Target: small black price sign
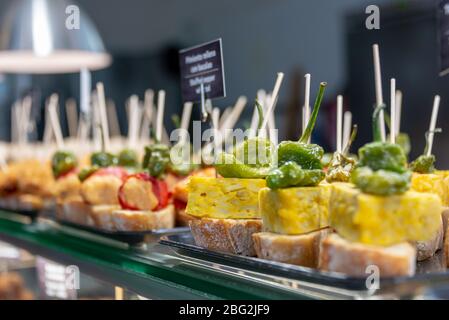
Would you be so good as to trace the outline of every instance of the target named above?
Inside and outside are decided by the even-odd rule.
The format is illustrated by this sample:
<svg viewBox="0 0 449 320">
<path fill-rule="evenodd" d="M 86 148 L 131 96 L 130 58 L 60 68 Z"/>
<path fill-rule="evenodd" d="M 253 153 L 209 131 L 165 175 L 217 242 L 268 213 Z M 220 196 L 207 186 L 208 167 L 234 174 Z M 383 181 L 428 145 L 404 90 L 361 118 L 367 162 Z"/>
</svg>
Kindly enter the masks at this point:
<svg viewBox="0 0 449 320">
<path fill-rule="evenodd" d="M 440 49 L 440 76 L 443 76 L 449 74 L 449 0 L 440 0 L 438 6 L 439 33 Z"/>
<path fill-rule="evenodd" d="M 222 48 L 222 40 L 218 39 L 213 41 L 189 48 L 181 50 L 179 54 L 181 77 L 181 86 L 183 102 L 197 102 L 201 100 L 201 84 L 203 84 L 204 94 L 207 99 L 225 97 L 226 95 Z"/>
</svg>

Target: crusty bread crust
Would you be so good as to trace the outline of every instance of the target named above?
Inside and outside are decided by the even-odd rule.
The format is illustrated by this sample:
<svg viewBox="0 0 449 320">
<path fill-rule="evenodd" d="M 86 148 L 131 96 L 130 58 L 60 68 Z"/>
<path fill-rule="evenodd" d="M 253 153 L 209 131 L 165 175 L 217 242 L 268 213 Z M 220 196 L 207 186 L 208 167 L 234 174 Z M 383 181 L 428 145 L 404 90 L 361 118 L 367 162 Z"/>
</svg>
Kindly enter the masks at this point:
<svg viewBox="0 0 449 320">
<path fill-rule="evenodd" d="M 315 268 L 319 265 L 318 264 L 321 239 L 331 232 L 329 227 L 324 229 L 300 235 L 284 235 L 268 232 L 257 233 L 253 234 L 254 247 L 258 258 L 297 265 Z"/>
<path fill-rule="evenodd" d="M 255 233 L 261 232 L 262 227 L 262 223 L 261 219 L 219 219 L 203 218 L 201 219 L 195 219 L 190 221 L 189 224 L 196 245 L 210 250 L 248 256 L 256 256 L 252 236 Z"/>
<path fill-rule="evenodd" d="M 117 210 L 112 213 L 112 221 L 116 231 L 141 231 L 161 229 L 169 229 L 174 227 L 175 221 L 175 213 L 173 205 L 168 205 L 167 207 L 158 211 L 141 211 L 121 210 Z"/>
<path fill-rule="evenodd" d="M 92 206 L 91 206 L 80 199 L 74 199 L 74 200 L 63 202 L 58 203 L 56 213 L 57 218 L 60 220 L 82 225 L 95 226 L 95 222 L 92 218 L 91 212 Z"/>
<path fill-rule="evenodd" d="M 369 245 L 350 242 L 345 240 L 336 234 L 332 234 L 325 238 L 322 242 L 320 254 L 319 268 L 323 270 L 343 273 L 348 275 L 366 277 L 367 267 L 373 265 L 379 267 L 380 277 L 399 276 L 409 276 L 414 275 L 416 268 L 416 248 L 409 243 L 404 242 L 396 245 L 386 247 Z"/>
<path fill-rule="evenodd" d="M 71 200 L 73 201 L 60 203 L 58 206 L 57 215 L 58 219 L 82 225 L 94 226 L 100 229 L 111 231 L 143 231 L 159 229 L 173 228 L 175 217 L 174 207 L 170 205 L 165 208 L 158 211 L 141 211 L 121 210 L 119 206 L 113 205 L 97 205 L 93 206 L 88 204 L 81 200 Z"/>
<path fill-rule="evenodd" d="M 95 205 L 97 206 L 92 206 L 89 212 L 93 220 L 96 227 L 105 230 L 112 231 L 116 230 L 112 217 L 113 212 L 120 209 L 120 206 L 112 205 Z"/>
<path fill-rule="evenodd" d="M 31 194 L 10 194 L 12 195 L 5 196 L 0 199 L 0 207 L 11 210 L 41 210 L 45 208 L 49 203 L 47 200 L 39 196 Z"/>
<path fill-rule="evenodd" d="M 176 209 L 176 225 L 179 226 L 189 226 L 189 221 L 194 220 L 199 218 L 187 214 L 185 211 L 185 209 Z"/>
<path fill-rule="evenodd" d="M 432 239 L 425 241 L 421 241 L 411 242 L 412 244 L 416 246 L 417 252 L 417 261 L 423 261 L 432 257 L 436 252 L 442 248 L 443 244 L 444 233 L 443 230 L 443 222 L 438 230 L 438 231 Z"/>
</svg>

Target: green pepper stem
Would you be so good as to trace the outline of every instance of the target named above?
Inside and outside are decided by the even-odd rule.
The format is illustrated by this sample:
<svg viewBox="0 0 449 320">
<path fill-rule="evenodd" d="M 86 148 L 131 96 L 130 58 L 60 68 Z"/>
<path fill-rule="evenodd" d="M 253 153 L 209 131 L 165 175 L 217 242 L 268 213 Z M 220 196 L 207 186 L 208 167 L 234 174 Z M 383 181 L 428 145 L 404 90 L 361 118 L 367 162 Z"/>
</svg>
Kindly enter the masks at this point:
<svg viewBox="0 0 449 320">
<path fill-rule="evenodd" d="M 385 108 L 385 105 L 383 104 L 376 107 L 373 113 L 372 119 L 373 135 L 373 141 L 382 141 L 381 130 L 380 126 L 381 126 L 379 119 L 381 111 L 382 110 Z"/>
<path fill-rule="evenodd" d="M 257 109 L 258 115 L 258 123 L 256 136 L 260 135 L 259 134 L 260 129 L 261 130 L 264 118 L 263 109 L 261 105 L 260 104 L 256 98 L 255 103 L 255 105 Z"/>
<path fill-rule="evenodd" d="M 320 85 L 318 94 L 316 98 L 312 114 L 309 120 L 306 128 L 299 140 L 300 143 L 307 143 L 311 135 L 316 122 L 317 116 L 323 99 L 325 88 L 328 84 L 325 82 L 321 82 Z"/>
<path fill-rule="evenodd" d="M 355 123 L 355 125 L 353 125 L 352 131 L 350 137 L 344 150 L 343 151 L 343 155 L 347 155 L 349 152 L 351 146 L 356 137 L 358 129 L 358 127 Z"/>
</svg>

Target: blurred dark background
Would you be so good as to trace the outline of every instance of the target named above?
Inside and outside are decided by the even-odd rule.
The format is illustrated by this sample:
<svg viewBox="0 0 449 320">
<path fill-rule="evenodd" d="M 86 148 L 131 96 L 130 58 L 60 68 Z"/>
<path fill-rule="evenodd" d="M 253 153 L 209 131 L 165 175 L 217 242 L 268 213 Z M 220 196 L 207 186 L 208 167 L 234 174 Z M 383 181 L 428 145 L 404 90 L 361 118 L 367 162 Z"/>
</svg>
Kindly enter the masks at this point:
<svg viewBox="0 0 449 320">
<path fill-rule="evenodd" d="M 403 91 L 402 131 L 409 133 L 412 141 L 412 158 L 421 153 L 424 147 L 424 135 L 429 123 L 433 97 L 438 93 L 442 98 L 438 123 L 444 132 L 436 137 L 434 150 L 440 167 L 449 167 L 449 152 L 444 148 L 449 139 L 449 129 L 445 130 L 445 121 L 449 116 L 447 108 L 449 97 L 445 89 L 449 84 L 449 77 L 439 77 L 439 48 L 437 32 L 436 1 L 430 0 L 411 1 L 403 0 L 312 0 L 308 1 L 286 0 L 249 0 L 245 1 L 177 0 L 154 1 L 150 0 L 78 0 L 77 2 L 93 20 L 114 60 L 112 66 L 107 69 L 93 73 L 93 82 L 104 81 L 107 96 L 115 101 L 119 114 L 121 130 L 126 135 L 125 101 L 132 94 L 137 94 L 142 98 L 146 88 L 165 89 L 167 93 L 165 123 L 170 128 L 170 114 L 182 112 L 177 55 L 179 49 L 221 37 L 223 42 L 227 97 L 213 102 L 223 108 L 234 104 L 239 95 L 246 95 L 250 101 L 240 121 L 240 126 L 249 121 L 253 111 L 252 102 L 259 88 L 272 90 L 277 71 L 282 71 L 286 75 L 276 111 L 276 124 L 280 131 L 280 138 L 296 138 L 300 135 L 301 109 L 303 98 L 303 77 L 305 73 L 312 73 L 312 102 L 320 81 L 328 81 L 328 86 L 314 139 L 330 151 L 334 148 L 335 131 L 334 116 L 336 94 L 345 94 L 345 108 L 352 111 L 354 122 L 360 125 L 357 147 L 371 139 L 371 113 L 375 98 L 371 45 L 379 42 L 382 65 L 384 100 L 389 102 L 389 78 L 396 77 L 398 89 Z M 42 102 L 42 110 L 45 98 L 53 92 L 58 92 L 63 100 L 73 97 L 79 100 L 79 74 L 26 76 L 0 75 L 0 139 L 9 140 L 10 109 L 14 100 L 26 94 L 32 89 L 36 90 Z M 365 25 L 365 7 L 371 4 L 379 5 L 381 12 L 381 30 L 366 30 Z M 12 0 L 0 0 L 0 13 L 5 9 Z M 199 119 L 199 108 L 195 108 L 194 119 Z M 67 126 L 63 120 L 63 129 L 67 134 Z M 38 109 L 36 116 L 43 115 Z"/>
</svg>

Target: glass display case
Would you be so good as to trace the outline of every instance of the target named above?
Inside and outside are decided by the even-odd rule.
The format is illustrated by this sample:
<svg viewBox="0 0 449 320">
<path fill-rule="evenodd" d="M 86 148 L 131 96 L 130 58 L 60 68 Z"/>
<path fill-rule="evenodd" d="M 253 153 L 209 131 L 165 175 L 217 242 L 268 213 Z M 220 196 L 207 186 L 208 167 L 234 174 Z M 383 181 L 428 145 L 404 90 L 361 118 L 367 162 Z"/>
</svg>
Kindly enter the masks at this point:
<svg viewBox="0 0 449 320">
<path fill-rule="evenodd" d="M 26 287 L 31 290 L 34 298 L 45 299 L 217 299 L 382 299 L 411 298 L 416 299 L 445 297 L 447 293 L 444 288 L 449 282 L 446 273 L 429 278 L 424 276 L 373 291 L 356 289 L 339 285 L 326 284 L 296 277 L 280 276 L 248 266 L 187 253 L 183 250 L 163 245 L 154 239 L 144 244 L 133 246 L 71 227 L 60 225 L 46 218 L 39 218 L 33 221 L 25 217 L 5 212 L 0 212 L 0 238 L 3 243 L 0 247 L 0 257 L 3 273 L 7 271 L 20 274 Z"/>
</svg>

